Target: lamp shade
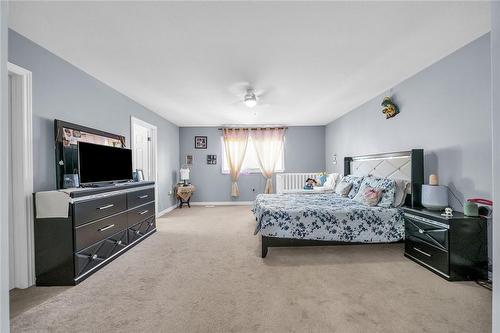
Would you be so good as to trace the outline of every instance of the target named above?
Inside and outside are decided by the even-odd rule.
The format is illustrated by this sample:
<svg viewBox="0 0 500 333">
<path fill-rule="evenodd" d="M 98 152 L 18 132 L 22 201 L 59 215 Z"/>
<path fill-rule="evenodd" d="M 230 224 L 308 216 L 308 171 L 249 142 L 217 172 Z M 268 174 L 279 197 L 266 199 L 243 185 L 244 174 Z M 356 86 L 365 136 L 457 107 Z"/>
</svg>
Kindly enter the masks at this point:
<svg viewBox="0 0 500 333">
<path fill-rule="evenodd" d="M 190 170 L 187 168 L 184 168 L 180 169 L 180 179 L 183 180 L 189 180 L 189 178 Z"/>
<path fill-rule="evenodd" d="M 422 185 L 422 205 L 428 209 L 433 210 L 441 210 L 448 207 L 448 190 L 447 186 L 435 185 Z"/>
</svg>

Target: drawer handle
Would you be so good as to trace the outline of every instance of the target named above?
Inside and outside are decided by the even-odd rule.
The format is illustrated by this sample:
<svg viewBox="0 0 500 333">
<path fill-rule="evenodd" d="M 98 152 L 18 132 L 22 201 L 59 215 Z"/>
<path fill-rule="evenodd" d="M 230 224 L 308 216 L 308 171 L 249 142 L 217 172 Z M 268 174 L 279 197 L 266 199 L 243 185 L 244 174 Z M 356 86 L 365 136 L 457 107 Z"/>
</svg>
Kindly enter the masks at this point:
<svg viewBox="0 0 500 333">
<path fill-rule="evenodd" d="M 426 232 L 424 230 L 420 229 L 418 231 L 420 234 L 424 234 Z"/>
<path fill-rule="evenodd" d="M 98 229 L 99 232 L 102 232 L 109 229 L 113 228 L 115 225 L 116 224 L 111 224 L 102 228 Z"/>
<path fill-rule="evenodd" d="M 150 210 L 145 210 L 145 211 L 138 213 L 141 215 L 147 214 L 146 213 Z"/>
<path fill-rule="evenodd" d="M 98 210 L 104 210 L 110 208 L 114 206 L 114 204 L 110 204 L 100 207 L 98 207 Z"/>
<path fill-rule="evenodd" d="M 138 196 L 138 199 L 144 199 L 149 197 L 149 195 L 141 195 L 143 196 Z"/>
<path fill-rule="evenodd" d="M 446 232 L 449 230 L 447 229 L 431 229 L 429 230 L 424 231 L 427 233 L 433 233 Z"/>
<path fill-rule="evenodd" d="M 120 240 L 116 243 L 119 245 L 123 244 L 122 243 L 122 241 Z"/>
<path fill-rule="evenodd" d="M 435 221 L 425 218 L 411 214 L 406 213 L 405 215 L 410 221 L 414 221 L 422 223 L 433 226 L 434 227 L 438 226 L 447 229 L 445 230 L 449 229 L 449 226 L 440 222 Z"/>
<path fill-rule="evenodd" d="M 98 258 L 97 254 L 95 254 L 91 257 L 92 259 L 93 260 L 94 260 Z"/>
<path fill-rule="evenodd" d="M 139 235 L 140 233 L 140 231 L 138 230 L 134 232 L 136 233 L 134 234 Z"/>
<path fill-rule="evenodd" d="M 413 247 L 413 249 L 422 254 L 428 257 L 431 257 L 431 254 L 425 252 L 415 247 Z"/>
</svg>

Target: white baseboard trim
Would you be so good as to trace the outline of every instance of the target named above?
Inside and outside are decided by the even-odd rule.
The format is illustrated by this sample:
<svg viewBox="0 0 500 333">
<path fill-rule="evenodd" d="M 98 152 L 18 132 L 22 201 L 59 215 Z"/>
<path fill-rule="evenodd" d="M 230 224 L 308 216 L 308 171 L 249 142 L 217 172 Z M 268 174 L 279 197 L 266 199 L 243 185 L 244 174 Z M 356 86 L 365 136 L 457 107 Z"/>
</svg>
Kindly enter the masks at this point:
<svg viewBox="0 0 500 333">
<path fill-rule="evenodd" d="M 159 218 L 175 209 L 177 206 L 178 205 L 174 205 L 172 206 L 167 208 L 157 214 L 157 218 Z"/>
<path fill-rule="evenodd" d="M 254 201 L 219 201 L 217 202 L 191 202 L 190 204 L 194 206 L 243 206 L 252 205 Z"/>
</svg>

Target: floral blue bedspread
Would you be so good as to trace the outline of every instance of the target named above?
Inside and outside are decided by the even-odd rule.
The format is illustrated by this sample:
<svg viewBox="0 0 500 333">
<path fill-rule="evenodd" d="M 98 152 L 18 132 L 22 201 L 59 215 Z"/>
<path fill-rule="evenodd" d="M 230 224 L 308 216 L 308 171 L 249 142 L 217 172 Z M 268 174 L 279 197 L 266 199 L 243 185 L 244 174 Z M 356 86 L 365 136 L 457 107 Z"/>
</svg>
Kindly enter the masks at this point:
<svg viewBox="0 0 500 333">
<path fill-rule="evenodd" d="M 370 207 L 348 198 L 342 197 L 333 193 L 312 193 L 310 194 L 259 194 L 256 198 L 252 210 L 257 220 L 256 235 L 259 231 L 262 235 L 275 237 L 300 239 L 374 243 L 387 242 L 395 242 L 404 239 L 404 230 L 403 211 L 399 208 Z"/>
</svg>

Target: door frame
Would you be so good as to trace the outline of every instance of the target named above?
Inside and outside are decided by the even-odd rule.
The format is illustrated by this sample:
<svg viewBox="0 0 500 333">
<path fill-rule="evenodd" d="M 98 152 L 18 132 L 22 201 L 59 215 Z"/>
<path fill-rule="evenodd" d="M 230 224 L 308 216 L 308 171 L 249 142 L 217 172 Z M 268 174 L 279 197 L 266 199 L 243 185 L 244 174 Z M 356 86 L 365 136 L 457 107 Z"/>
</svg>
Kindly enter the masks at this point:
<svg viewBox="0 0 500 333">
<path fill-rule="evenodd" d="M 32 115 L 32 72 L 10 62 L 7 64 L 8 74 L 12 76 L 12 87 L 10 97 L 12 96 L 12 124 L 12 160 L 13 170 L 20 171 L 12 176 L 13 200 L 12 215 L 18 223 L 14 223 L 14 239 L 8 239 L 14 243 L 15 272 L 14 277 L 14 288 L 27 288 L 35 284 L 34 236 L 33 181 L 33 138 Z"/>
<path fill-rule="evenodd" d="M 151 170 L 150 171 L 153 176 L 155 183 L 155 212 L 158 216 L 158 187 L 157 180 L 158 182 L 157 163 L 157 127 L 151 124 L 133 116 L 131 116 L 131 138 L 130 136 L 131 147 L 133 155 L 135 154 L 134 148 L 135 136 L 134 125 L 137 125 L 148 128 L 152 132 L 150 152 L 151 156 L 150 166 Z M 133 162 L 135 159 L 133 156 Z"/>
</svg>

